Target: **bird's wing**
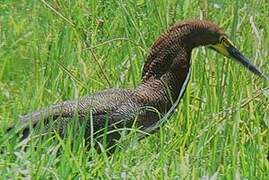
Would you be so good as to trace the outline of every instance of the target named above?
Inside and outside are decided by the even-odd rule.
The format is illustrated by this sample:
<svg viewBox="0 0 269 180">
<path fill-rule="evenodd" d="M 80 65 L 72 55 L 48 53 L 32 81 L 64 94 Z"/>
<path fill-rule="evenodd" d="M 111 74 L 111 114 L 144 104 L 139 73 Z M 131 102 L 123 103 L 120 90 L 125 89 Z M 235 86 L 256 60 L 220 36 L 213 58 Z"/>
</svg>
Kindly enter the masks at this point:
<svg viewBox="0 0 269 180">
<path fill-rule="evenodd" d="M 20 128 L 25 128 L 31 125 L 34 125 L 41 121 L 46 120 L 54 120 L 60 118 L 65 119 L 70 119 L 75 116 L 79 118 L 87 117 L 87 116 L 91 115 L 94 120 L 99 118 L 107 116 L 116 109 L 118 108 L 118 106 L 130 98 L 132 91 L 123 89 L 109 89 L 92 95 L 83 97 L 77 100 L 70 101 L 66 101 L 58 104 L 53 105 L 45 109 L 43 109 L 30 113 L 26 115 L 22 116 L 19 125 Z"/>
</svg>

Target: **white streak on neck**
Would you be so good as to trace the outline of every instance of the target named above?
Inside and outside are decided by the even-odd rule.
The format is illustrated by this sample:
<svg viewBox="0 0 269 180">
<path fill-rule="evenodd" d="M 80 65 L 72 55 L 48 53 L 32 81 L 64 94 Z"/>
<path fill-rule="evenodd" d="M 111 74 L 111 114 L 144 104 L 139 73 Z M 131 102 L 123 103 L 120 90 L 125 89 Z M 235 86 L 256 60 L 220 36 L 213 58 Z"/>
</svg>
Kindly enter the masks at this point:
<svg viewBox="0 0 269 180">
<path fill-rule="evenodd" d="M 146 127 L 143 131 L 147 132 L 148 133 L 149 133 L 157 129 L 158 128 L 167 121 L 180 102 L 180 100 L 181 100 L 185 90 L 186 90 L 186 88 L 190 79 L 191 72 L 191 68 L 190 66 L 188 73 L 184 82 L 180 90 L 180 92 L 176 101 L 175 102 L 168 111 L 161 119 L 151 126 L 147 128 Z"/>
</svg>

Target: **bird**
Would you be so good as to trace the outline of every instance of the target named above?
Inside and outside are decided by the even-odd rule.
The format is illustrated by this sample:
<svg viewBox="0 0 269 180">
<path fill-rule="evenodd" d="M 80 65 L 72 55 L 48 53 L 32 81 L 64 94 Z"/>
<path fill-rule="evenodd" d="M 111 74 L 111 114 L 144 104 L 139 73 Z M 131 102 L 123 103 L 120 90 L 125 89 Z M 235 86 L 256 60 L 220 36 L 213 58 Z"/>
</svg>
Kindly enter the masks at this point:
<svg viewBox="0 0 269 180">
<path fill-rule="evenodd" d="M 158 38 L 151 48 L 145 61 L 142 73 L 141 83 L 136 87 L 132 89 L 108 89 L 86 96 L 52 105 L 46 108 L 32 112 L 21 117 L 17 124 L 20 130 L 22 139 L 31 137 L 32 132 L 39 123 L 45 123 L 44 130 L 49 130 L 48 125 L 61 134 L 65 134 L 68 126 L 72 121 L 77 121 L 85 124 L 85 139 L 87 140 L 94 136 L 96 142 L 103 141 L 102 135 L 106 135 L 106 143 L 104 146 L 109 147 L 113 146 L 121 137 L 120 129 L 126 129 L 136 127 L 149 134 L 156 132 L 165 122 L 167 122 L 178 106 L 185 92 L 191 76 L 191 56 L 193 49 L 202 46 L 207 47 L 227 57 L 235 60 L 241 64 L 253 73 L 268 80 L 261 70 L 257 67 L 237 49 L 223 29 L 211 21 L 205 20 L 188 20 L 179 22 L 172 26 Z"/>
</svg>

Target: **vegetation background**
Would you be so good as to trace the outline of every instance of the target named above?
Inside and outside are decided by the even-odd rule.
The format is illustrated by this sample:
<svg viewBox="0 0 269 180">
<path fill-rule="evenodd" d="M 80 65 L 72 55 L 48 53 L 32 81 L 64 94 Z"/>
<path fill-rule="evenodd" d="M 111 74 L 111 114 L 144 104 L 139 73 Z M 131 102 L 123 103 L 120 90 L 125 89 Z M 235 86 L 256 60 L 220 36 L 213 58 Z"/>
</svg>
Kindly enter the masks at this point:
<svg viewBox="0 0 269 180">
<path fill-rule="evenodd" d="M 67 1 L 53 0 L 2 0 L 0 4 L 0 154 L 0 176 L 4 179 L 21 179 L 25 178 L 40 179 L 89 179 L 93 178 L 108 179 L 233 179 L 269 179 L 269 163 L 267 159 L 269 148 L 269 100 L 268 83 L 253 75 L 240 65 L 205 48 L 197 48 L 192 55 L 193 69 L 192 78 L 180 107 L 167 124 L 157 133 L 139 141 L 135 132 L 130 135 L 125 140 L 119 143 L 120 149 L 109 158 L 105 153 L 97 154 L 94 149 L 86 150 L 81 133 L 77 132 L 63 140 L 56 135 L 50 138 L 32 140 L 26 151 L 22 151 L 18 136 L 6 135 L 5 130 L 9 125 L 18 121 L 20 115 L 65 100 L 72 99 L 111 87 L 134 88 L 140 81 L 142 67 L 150 47 L 162 32 L 177 21 L 188 19 L 208 19 L 214 21 L 225 29 L 239 49 L 265 72 L 269 73 L 269 2 L 265 0 L 189 0 L 154 0 L 150 1 L 142 0 L 135 1 L 113 0 L 108 1 L 86 0 Z M 62 149 L 61 155 L 57 154 L 57 149 Z"/>
</svg>

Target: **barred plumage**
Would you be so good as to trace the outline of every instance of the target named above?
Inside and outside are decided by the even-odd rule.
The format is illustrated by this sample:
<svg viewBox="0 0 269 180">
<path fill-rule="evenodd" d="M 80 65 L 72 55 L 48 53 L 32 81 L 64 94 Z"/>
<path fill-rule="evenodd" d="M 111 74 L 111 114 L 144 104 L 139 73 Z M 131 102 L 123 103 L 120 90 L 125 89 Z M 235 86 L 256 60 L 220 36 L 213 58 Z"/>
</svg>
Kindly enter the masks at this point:
<svg viewBox="0 0 269 180">
<path fill-rule="evenodd" d="M 226 55 L 229 51 L 231 57 L 235 58 L 245 66 L 251 65 L 251 71 L 259 75 L 263 74 L 243 56 L 238 57 L 239 51 L 232 55 L 231 47 L 235 49 L 232 45 L 225 47 L 220 41 L 220 37 L 227 37 L 223 30 L 213 23 L 208 21 L 196 20 L 198 21 L 188 21 L 174 25 L 155 42 L 144 65 L 141 84 L 134 89 L 113 89 L 107 90 L 88 96 L 73 101 L 69 101 L 54 105 L 48 108 L 28 114 L 22 117 L 20 125 L 24 128 L 23 138 L 27 137 L 30 133 L 29 126 L 34 125 L 41 121 L 56 121 L 58 125 L 58 130 L 64 132 L 67 125 L 75 116 L 81 121 L 88 122 L 92 116 L 94 131 L 100 131 L 98 134 L 102 133 L 100 130 L 108 126 L 108 130 L 113 130 L 126 127 L 131 128 L 134 124 L 144 130 L 150 133 L 155 131 L 164 122 L 170 117 L 178 105 L 185 91 L 190 78 L 191 54 L 193 48 L 204 45 L 209 45 L 217 51 Z M 111 145 L 120 138 L 119 133 L 114 132 L 108 135 L 108 145 Z M 86 139 L 93 133 L 88 125 L 85 133 Z"/>
</svg>

